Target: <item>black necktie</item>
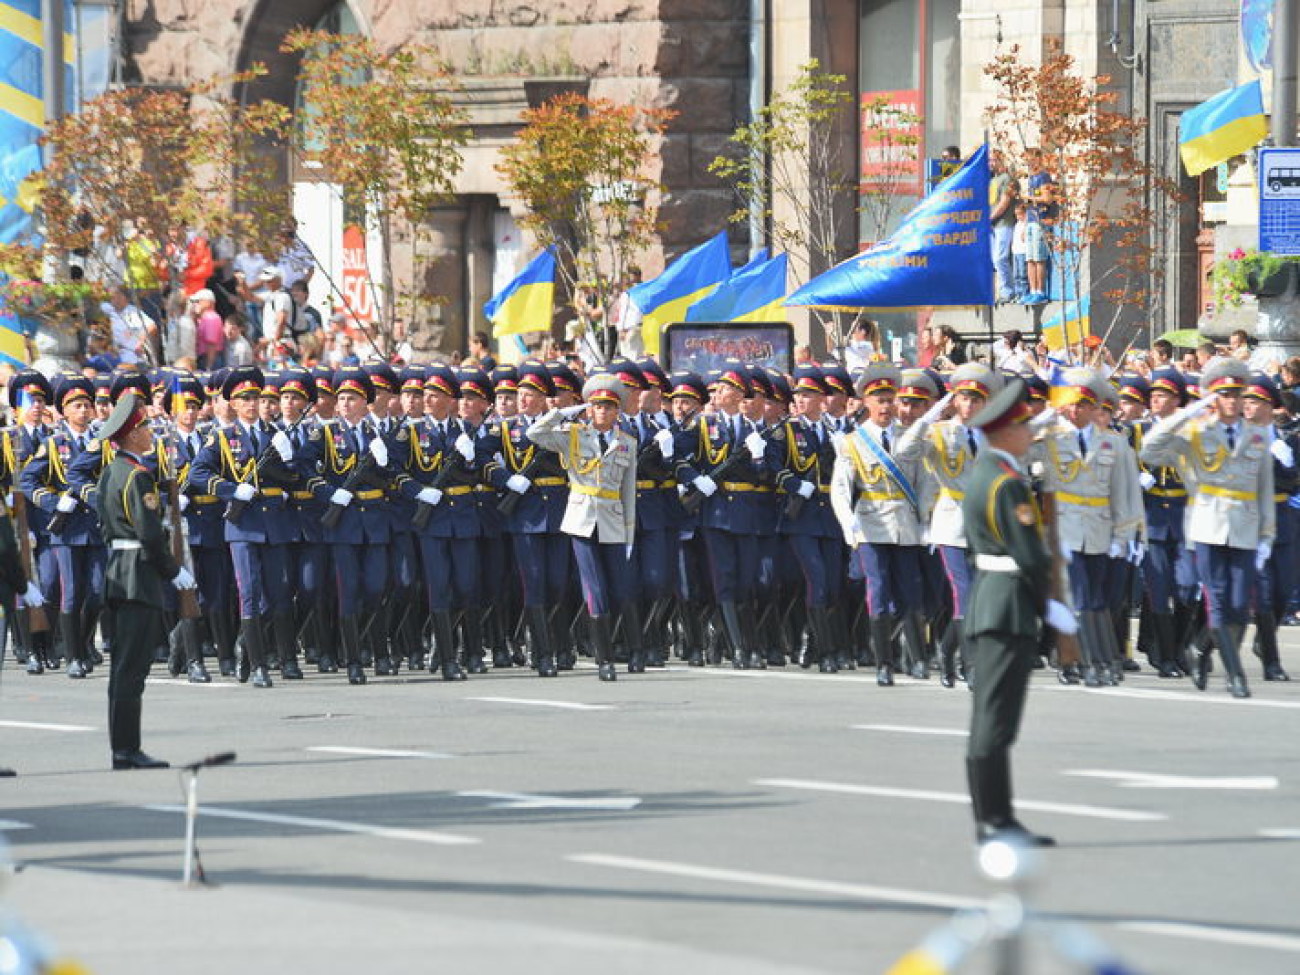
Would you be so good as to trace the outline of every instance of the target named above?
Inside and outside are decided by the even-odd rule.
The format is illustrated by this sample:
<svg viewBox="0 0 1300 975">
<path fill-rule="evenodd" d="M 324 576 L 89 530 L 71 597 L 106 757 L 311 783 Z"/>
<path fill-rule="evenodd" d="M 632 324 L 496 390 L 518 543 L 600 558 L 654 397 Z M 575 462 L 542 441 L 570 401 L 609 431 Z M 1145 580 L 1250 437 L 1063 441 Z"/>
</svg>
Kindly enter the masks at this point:
<svg viewBox="0 0 1300 975">
<path fill-rule="evenodd" d="M 355 451 L 359 455 L 364 453 L 366 449 L 365 436 L 362 428 L 359 424 L 352 428 L 352 438 Z"/>
<path fill-rule="evenodd" d="M 1227 426 L 1226 431 L 1229 451 L 1235 451 L 1235 447 L 1236 439 L 1234 426 Z"/>
<path fill-rule="evenodd" d="M 1077 435 L 1080 454 L 1081 458 L 1086 458 L 1087 454 L 1087 444 L 1084 432 L 1080 430 Z"/>
<path fill-rule="evenodd" d="M 973 430 L 967 429 L 967 436 L 968 446 L 972 457 L 977 456 L 978 450 L 976 439 Z"/>
<path fill-rule="evenodd" d="M 601 431 L 598 435 L 599 446 L 601 455 L 607 452 L 608 446 L 608 442 L 606 434 Z"/>
<path fill-rule="evenodd" d="M 890 451 L 890 438 L 887 430 L 881 430 L 881 441 L 883 449 L 887 455 Z"/>
</svg>

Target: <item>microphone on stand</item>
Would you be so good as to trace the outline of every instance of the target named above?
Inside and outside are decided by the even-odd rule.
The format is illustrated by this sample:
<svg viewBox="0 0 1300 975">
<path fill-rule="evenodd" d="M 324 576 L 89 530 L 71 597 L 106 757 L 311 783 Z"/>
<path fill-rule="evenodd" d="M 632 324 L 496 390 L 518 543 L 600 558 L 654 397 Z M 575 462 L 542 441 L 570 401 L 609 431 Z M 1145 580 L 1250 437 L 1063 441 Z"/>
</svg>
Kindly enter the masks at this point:
<svg viewBox="0 0 1300 975">
<path fill-rule="evenodd" d="M 231 763 L 235 761 L 237 756 L 234 751 L 213 754 L 193 763 L 183 766 L 183 771 L 195 772 L 203 768 L 218 766 Z"/>
</svg>

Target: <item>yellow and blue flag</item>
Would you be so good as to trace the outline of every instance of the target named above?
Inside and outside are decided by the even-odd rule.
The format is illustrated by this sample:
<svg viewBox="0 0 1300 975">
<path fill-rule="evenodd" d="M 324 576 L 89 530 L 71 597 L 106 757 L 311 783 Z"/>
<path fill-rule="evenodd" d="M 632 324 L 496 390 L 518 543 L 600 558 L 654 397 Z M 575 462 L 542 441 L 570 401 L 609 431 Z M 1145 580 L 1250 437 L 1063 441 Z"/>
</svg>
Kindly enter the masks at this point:
<svg viewBox="0 0 1300 975">
<path fill-rule="evenodd" d="M 970 156 L 960 169 L 917 204 L 890 237 L 810 280 L 785 300 L 785 305 L 843 309 L 986 305 L 993 304 L 993 271 L 990 242 L 988 145 L 984 145 Z"/>
<path fill-rule="evenodd" d="M 737 270 L 711 294 L 690 306 L 685 317 L 686 321 L 709 322 L 781 322 L 788 317 L 782 308 L 786 290 L 788 256 L 784 253 L 768 260 L 764 252 L 743 267 Z"/>
<path fill-rule="evenodd" d="M 1260 81 L 1256 80 L 1219 94 L 1193 109 L 1183 113 L 1179 126 L 1179 150 L 1188 175 L 1195 176 L 1235 156 L 1250 150 L 1268 135 L 1268 127 L 1264 112 Z"/>
<path fill-rule="evenodd" d="M 1084 295 L 1081 301 L 1066 300 L 1062 302 L 1060 310 L 1043 322 L 1041 328 L 1043 340 L 1050 352 L 1057 352 L 1079 344 L 1090 334 L 1090 295 Z"/>
<path fill-rule="evenodd" d="M 16 367 L 22 367 L 28 363 L 28 355 L 25 334 L 18 319 L 7 312 L 0 312 L 0 362 L 7 363 Z"/>
<path fill-rule="evenodd" d="M 500 292 L 484 305 L 484 313 L 493 324 L 493 337 L 550 330 L 554 312 L 554 280 L 556 263 L 554 251 L 548 247 L 536 257 Z"/>
<path fill-rule="evenodd" d="M 628 293 L 631 301 L 642 313 L 642 334 L 646 355 L 658 355 L 662 327 L 672 322 L 683 321 L 690 306 L 709 294 L 731 275 L 728 235 L 725 230 L 714 237 L 684 254 L 669 266 L 657 278 L 632 287 Z"/>
</svg>

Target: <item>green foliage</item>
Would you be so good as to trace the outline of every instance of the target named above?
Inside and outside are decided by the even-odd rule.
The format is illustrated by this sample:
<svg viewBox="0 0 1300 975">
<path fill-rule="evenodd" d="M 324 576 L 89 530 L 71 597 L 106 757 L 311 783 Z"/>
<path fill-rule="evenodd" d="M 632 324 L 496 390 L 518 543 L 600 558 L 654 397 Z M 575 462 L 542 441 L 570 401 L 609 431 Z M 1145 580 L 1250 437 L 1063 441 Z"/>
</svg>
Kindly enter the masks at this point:
<svg viewBox="0 0 1300 975">
<path fill-rule="evenodd" d="M 1300 258 L 1277 255 L 1271 252 L 1254 250 L 1247 251 L 1238 248 L 1216 262 L 1211 275 L 1216 301 L 1234 307 L 1240 306 L 1243 294 L 1266 295 L 1279 293 L 1285 283 L 1287 274 L 1293 274 L 1300 266 Z"/>
</svg>

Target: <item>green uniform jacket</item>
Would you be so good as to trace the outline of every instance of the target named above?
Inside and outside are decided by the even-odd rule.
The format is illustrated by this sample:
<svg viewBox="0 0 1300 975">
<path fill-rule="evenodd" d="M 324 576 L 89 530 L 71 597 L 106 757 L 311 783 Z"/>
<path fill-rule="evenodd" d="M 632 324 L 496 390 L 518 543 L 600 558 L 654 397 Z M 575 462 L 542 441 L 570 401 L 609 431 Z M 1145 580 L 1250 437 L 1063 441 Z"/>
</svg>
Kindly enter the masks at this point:
<svg viewBox="0 0 1300 975">
<path fill-rule="evenodd" d="M 1027 479 L 1002 455 L 990 448 L 979 453 L 963 502 L 963 515 L 969 551 L 976 560 L 975 573 L 966 616 L 965 633 L 972 638 L 989 632 L 1035 638 L 1049 593 L 1052 558 L 1044 540 L 1042 519 Z M 978 567 L 978 555 L 1009 557 L 1014 560 L 1017 571 L 987 571 Z"/>
<path fill-rule="evenodd" d="M 177 575 L 179 568 L 172 556 L 162 518 L 162 504 L 154 477 L 147 467 L 129 454 L 120 451 L 100 476 L 96 499 L 103 538 L 109 547 L 105 579 L 105 598 L 107 602 L 135 601 L 161 609 L 167 608 L 167 583 Z M 115 547 L 113 543 L 122 540 L 140 543 L 138 548 Z"/>
<path fill-rule="evenodd" d="M 0 606 L 7 608 L 13 607 L 15 595 L 20 594 L 26 590 L 27 580 L 21 561 L 20 551 L 10 513 L 0 499 Z"/>
</svg>

